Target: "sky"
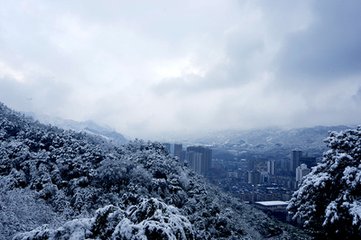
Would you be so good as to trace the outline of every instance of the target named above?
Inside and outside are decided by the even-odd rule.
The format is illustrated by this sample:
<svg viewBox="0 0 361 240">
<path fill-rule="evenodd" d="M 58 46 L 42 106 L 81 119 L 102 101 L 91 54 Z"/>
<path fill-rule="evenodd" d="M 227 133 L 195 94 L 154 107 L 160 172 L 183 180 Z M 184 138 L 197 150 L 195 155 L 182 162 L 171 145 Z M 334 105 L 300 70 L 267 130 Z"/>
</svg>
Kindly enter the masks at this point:
<svg viewBox="0 0 361 240">
<path fill-rule="evenodd" d="M 291 128 L 319 125 L 361 124 L 361 0 L 276 0 L 272 1 L 222 0 L 155 0 L 151 1 L 81 0 L 46 1 L 36 0 L 0 0 L 0 101 L 18 111 L 31 112 L 80 121 L 91 120 L 113 128 L 127 136 L 150 139 L 191 134 L 202 134 L 209 131 L 275 127 Z"/>
</svg>

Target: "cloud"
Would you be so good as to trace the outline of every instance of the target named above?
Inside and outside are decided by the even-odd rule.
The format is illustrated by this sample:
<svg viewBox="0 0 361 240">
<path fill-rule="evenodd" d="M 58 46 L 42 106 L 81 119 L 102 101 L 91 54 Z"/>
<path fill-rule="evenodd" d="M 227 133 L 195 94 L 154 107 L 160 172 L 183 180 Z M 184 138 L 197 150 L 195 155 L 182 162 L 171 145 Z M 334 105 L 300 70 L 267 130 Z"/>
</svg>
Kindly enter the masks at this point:
<svg viewBox="0 0 361 240">
<path fill-rule="evenodd" d="M 361 87 L 359 87 L 357 91 L 352 97 L 354 101 L 358 104 L 360 104 L 361 102 Z"/>
<path fill-rule="evenodd" d="M 252 128 L 272 126 L 294 127 L 310 125 L 356 123 L 361 118 L 357 107 L 360 72 L 360 48 L 361 36 L 359 27 L 361 6 L 356 0 L 343 3 L 310 0 L 302 1 L 243 1 L 229 0 L 173 1 L 159 0 L 150 2 L 142 1 L 131 2 L 106 0 L 41 2 L 33 0 L 20 0 L 3 3 L 0 12 L 0 100 L 19 110 L 39 112 L 77 120 L 93 120 L 112 126 L 117 130 L 133 137 L 155 138 L 165 136 L 171 133 L 198 133 L 213 130 L 236 128 Z"/>
<path fill-rule="evenodd" d="M 0 78 L 0 82 L 1 86 L 0 91 L 1 101 L 8 103 L 13 108 L 26 112 L 30 112 L 30 111 L 57 116 L 65 114 L 65 108 L 71 104 L 68 100 L 69 94 L 71 93 L 71 89 L 63 83 L 54 81 L 51 79 L 38 79 L 33 82 L 19 82 L 11 78 Z M 49 101 L 51 105 L 49 106 Z"/>
<path fill-rule="evenodd" d="M 23 74 L 10 66 L 2 62 L 0 62 L 0 78 L 9 78 L 13 79 L 18 82 L 23 82 L 25 77 L 24 76 Z"/>
<path fill-rule="evenodd" d="M 359 12 L 361 8 L 361 3 L 357 1 L 340 2 L 335 0 L 326 2 L 316 1 L 312 2 L 313 16 L 313 20 L 311 25 L 305 29 L 300 30 L 293 33 L 288 36 L 279 56 L 279 70 L 281 75 L 285 78 L 297 81 L 326 82 L 337 80 L 357 74 L 361 74 L 361 25 L 357 23 L 361 22 L 361 16 Z"/>
</svg>

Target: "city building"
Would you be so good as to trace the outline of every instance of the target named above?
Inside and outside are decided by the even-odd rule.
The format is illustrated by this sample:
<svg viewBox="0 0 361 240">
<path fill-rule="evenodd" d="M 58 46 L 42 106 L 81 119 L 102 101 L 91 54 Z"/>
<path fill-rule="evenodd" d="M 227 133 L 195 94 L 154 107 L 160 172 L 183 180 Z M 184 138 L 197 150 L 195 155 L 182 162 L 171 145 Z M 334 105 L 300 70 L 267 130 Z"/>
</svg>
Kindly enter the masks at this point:
<svg viewBox="0 0 361 240">
<path fill-rule="evenodd" d="M 248 184 L 256 185 L 260 183 L 261 179 L 261 174 L 260 172 L 256 170 L 251 170 L 253 171 L 248 171 Z"/>
<path fill-rule="evenodd" d="M 292 150 L 291 156 L 290 167 L 289 171 L 293 173 L 295 173 L 296 169 L 300 164 L 302 156 L 302 151 L 294 150 L 293 152 Z"/>
<path fill-rule="evenodd" d="M 211 166 L 212 158 L 212 150 L 209 148 L 201 146 L 189 146 L 191 147 L 187 147 L 186 157 L 187 163 L 188 161 L 188 166 L 198 173 L 203 175 L 206 176 L 209 174 Z"/>
<path fill-rule="evenodd" d="M 183 149 L 182 144 L 173 144 L 173 149 L 170 149 L 174 151 L 172 152 L 173 156 L 177 157 L 180 161 L 183 161 L 182 156 L 182 151 Z"/>
<path fill-rule="evenodd" d="M 288 214 L 287 209 L 288 203 L 284 201 L 257 201 L 259 202 L 255 202 L 255 206 L 260 209 L 267 213 L 269 213 L 276 217 L 276 218 L 280 220 L 285 221 L 287 220 Z"/>
<path fill-rule="evenodd" d="M 259 209 L 266 210 L 273 212 L 280 211 L 286 211 L 286 206 L 287 208 L 288 203 L 284 201 L 257 201 L 259 202 L 255 202 L 255 204 Z"/>
<path fill-rule="evenodd" d="M 193 152 L 193 151 L 191 152 L 187 152 L 186 159 L 188 163 L 188 167 L 190 167 L 192 169 L 196 172 L 202 174 L 204 173 L 204 169 L 202 169 L 202 154 L 198 152 Z"/>
<path fill-rule="evenodd" d="M 171 144 L 169 143 L 164 143 L 161 145 L 163 145 L 166 151 L 170 154 L 171 152 Z"/>
<path fill-rule="evenodd" d="M 300 184 L 301 181 L 303 177 L 310 173 L 311 170 L 308 168 L 306 164 L 302 164 L 296 168 L 296 179 L 297 185 Z"/>
<path fill-rule="evenodd" d="M 270 160 L 268 161 L 267 162 L 267 172 L 271 175 L 275 175 L 275 162 L 274 160 Z"/>
<path fill-rule="evenodd" d="M 177 158 L 182 165 L 183 165 L 185 157 L 182 144 L 176 144 L 164 143 L 162 144 L 168 153 L 172 156 Z"/>
<path fill-rule="evenodd" d="M 270 174 L 267 172 L 260 172 L 260 182 L 261 184 L 265 184 L 270 183 Z"/>
</svg>

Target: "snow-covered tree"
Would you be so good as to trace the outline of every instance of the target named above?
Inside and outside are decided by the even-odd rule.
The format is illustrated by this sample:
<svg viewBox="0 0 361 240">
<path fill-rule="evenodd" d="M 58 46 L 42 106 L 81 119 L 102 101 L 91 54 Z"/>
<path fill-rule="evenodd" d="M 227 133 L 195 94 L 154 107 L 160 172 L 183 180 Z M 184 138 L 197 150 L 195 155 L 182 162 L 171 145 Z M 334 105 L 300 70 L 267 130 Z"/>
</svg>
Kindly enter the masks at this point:
<svg viewBox="0 0 361 240">
<path fill-rule="evenodd" d="M 216 189 L 194 172 L 183 166 L 168 154 L 160 143 L 148 142 L 137 140 L 122 146 L 114 145 L 96 136 L 64 130 L 37 122 L 13 111 L 0 103 L 0 239 L 11 239 L 15 233 L 20 232 L 15 239 L 107 239 L 112 235 L 116 239 L 202 239 L 258 239 L 274 237 L 281 239 L 308 239 L 304 234 L 299 235 L 295 229 L 288 230 L 270 219 L 263 213 L 243 204 Z M 49 225 L 39 227 L 45 223 Z"/>
<path fill-rule="evenodd" d="M 324 153 L 323 161 L 315 167 L 314 167 L 310 174 L 304 178 L 300 187 L 294 194 L 289 204 L 288 209 L 293 215 L 294 219 L 301 218 L 304 222 L 305 227 L 309 227 L 322 237 L 326 237 L 329 239 L 361 239 L 361 125 L 356 129 L 345 130 L 338 133 L 332 131 L 326 141 L 330 150 Z"/>
<path fill-rule="evenodd" d="M 131 206 L 125 211 L 113 205 L 109 205 L 98 210 L 94 218 L 87 218 L 75 219 L 66 223 L 61 227 L 54 230 L 45 225 L 33 230 L 29 232 L 17 234 L 13 240 L 25 240 L 48 239 L 58 240 L 67 239 L 107 239 L 138 240 L 138 239 L 147 240 L 155 239 L 162 240 L 190 240 L 194 239 L 193 226 L 186 217 L 180 214 L 177 208 L 168 205 L 154 198 L 150 199 L 143 199 L 139 204 Z"/>
</svg>

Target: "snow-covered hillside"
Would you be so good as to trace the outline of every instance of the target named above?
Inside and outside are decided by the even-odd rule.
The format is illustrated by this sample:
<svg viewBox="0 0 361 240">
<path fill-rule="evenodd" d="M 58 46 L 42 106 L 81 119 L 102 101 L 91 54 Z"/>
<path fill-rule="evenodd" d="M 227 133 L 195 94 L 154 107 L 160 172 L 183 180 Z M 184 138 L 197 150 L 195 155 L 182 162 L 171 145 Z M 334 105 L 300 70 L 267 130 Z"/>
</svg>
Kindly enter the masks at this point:
<svg viewBox="0 0 361 240">
<path fill-rule="evenodd" d="M 111 141 L 112 143 L 119 144 L 124 144 L 128 141 L 123 135 L 114 130 L 109 127 L 101 126 L 93 121 L 83 121 L 81 122 L 67 119 L 63 119 L 58 117 L 52 117 L 47 115 L 43 115 L 32 113 L 26 113 L 26 115 L 30 116 L 44 124 L 50 124 L 66 130 L 71 130 L 79 132 L 84 132 L 102 137 L 107 140 Z"/>
<path fill-rule="evenodd" d="M 95 135 L 65 130 L 48 125 L 41 124 L 0 104 L 0 239 L 75 239 L 258 239 L 308 239 L 307 235 L 297 229 L 274 221 L 261 212 L 241 203 L 212 187 L 192 171 L 182 166 L 173 158 L 168 155 L 162 145 L 158 143 L 136 141 L 120 146 L 116 146 Z"/>
</svg>

